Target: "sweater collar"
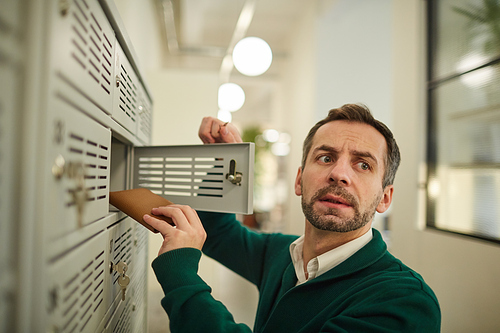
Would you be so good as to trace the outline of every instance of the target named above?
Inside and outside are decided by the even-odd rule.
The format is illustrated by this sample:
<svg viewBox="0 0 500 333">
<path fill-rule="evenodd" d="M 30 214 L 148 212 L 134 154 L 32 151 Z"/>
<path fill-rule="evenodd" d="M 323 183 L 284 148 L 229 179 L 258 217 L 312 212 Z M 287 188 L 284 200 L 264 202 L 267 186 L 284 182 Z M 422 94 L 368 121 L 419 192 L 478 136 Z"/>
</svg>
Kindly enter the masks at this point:
<svg viewBox="0 0 500 333">
<path fill-rule="evenodd" d="M 337 266 L 363 247 L 371 240 L 373 234 L 370 228 L 366 233 L 359 237 L 312 259 L 307 263 L 308 279 L 305 277 L 303 257 L 302 251 L 303 253 L 304 236 L 302 236 L 290 245 L 290 253 L 298 280 L 298 285 L 318 277 L 328 271 Z"/>
<path fill-rule="evenodd" d="M 373 228 L 373 238 L 363 247 L 358 251 L 352 255 L 349 259 L 344 261 L 337 266 L 320 276 L 310 281 L 310 282 L 317 281 L 322 281 L 343 276 L 348 275 L 361 270 L 371 265 L 382 258 L 382 256 L 386 253 L 387 247 L 379 231 Z"/>
</svg>

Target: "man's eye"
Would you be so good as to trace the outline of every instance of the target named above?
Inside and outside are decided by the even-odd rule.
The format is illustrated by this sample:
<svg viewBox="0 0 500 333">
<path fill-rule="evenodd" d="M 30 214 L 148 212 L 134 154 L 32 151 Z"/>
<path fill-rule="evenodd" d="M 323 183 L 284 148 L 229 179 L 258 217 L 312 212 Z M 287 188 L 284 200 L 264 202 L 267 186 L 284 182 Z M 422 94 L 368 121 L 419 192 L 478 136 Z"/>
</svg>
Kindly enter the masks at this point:
<svg viewBox="0 0 500 333">
<path fill-rule="evenodd" d="M 360 162 L 359 164 L 361 169 L 364 170 L 365 170 L 365 171 L 370 169 L 370 165 L 365 162 Z"/>
<path fill-rule="evenodd" d="M 319 156 L 319 161 L 323 162 L 324 163 L 330 163 L 332 160 L 333 159 L 329 156 L 325 155 L 320 157 Z"/>
</svg>

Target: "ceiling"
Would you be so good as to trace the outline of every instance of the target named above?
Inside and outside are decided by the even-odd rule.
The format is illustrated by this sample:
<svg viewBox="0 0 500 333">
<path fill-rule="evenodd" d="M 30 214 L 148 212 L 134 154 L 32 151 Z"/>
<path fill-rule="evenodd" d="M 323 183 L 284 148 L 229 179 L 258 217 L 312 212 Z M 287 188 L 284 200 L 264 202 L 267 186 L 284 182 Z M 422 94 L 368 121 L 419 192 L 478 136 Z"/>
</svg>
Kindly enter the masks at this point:
<svg viewBox="0 0 500 333">
<path fill-rule="evenodd" d="M 268 117 L 273 90 L 269 87 L 279 79 L 280 71 L 287 56 L 289 46 L 295 30 L 295 26 L 304 5 L 303 0 L 157 0 L 162 18 L 160 22 L 164 37 L 165 43 L 168 49 L 164 65 L 168 68 L 176 68 L 218 71 L 221 83 L 229 81 L 237 83 L 244 89 L 246 96 L 246 102 L 241 110 L 233 114 L 233 119 L 243 118 L 250 108 L 253 119 L 260 118 L 256 111 L 261 113 L 262 118 Z M 230 66 L 222 66 L 224 57 L 229 54 L 238 40 L 247 36 L 255 36 L 264 39 L 270 46 L 273 52 L 273 63 L 267 72 L 258 77 L 245 77 Z"/>
</svg>

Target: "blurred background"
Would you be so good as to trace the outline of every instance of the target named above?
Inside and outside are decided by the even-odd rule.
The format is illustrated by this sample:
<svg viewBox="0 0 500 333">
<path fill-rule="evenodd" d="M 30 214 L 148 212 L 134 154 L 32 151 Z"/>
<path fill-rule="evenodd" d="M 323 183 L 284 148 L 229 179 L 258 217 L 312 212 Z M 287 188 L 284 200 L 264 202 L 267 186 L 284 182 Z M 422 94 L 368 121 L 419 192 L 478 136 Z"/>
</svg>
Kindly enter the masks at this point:
<svg viewBox="0 0 500 333">
<path fill-rule="evenodd" d="M 389 212 L 376 216 L 375 227 L 383 232 L 392 253 L 424 276 L 440 300 L 443 317 L 443 332 L 499 332 L 500 324 L 497 315 L 500 304 L 500 208 L 500 113 L 499 109 L 500 3 L 496 0 L 451 0 L 433 1 L 411 0 L 253 0 L 115 0 L 153 95 L 153 145 L 200 143 L 196 132 L 203 116 L 224 117 L 238 128 L 246 140 L 256 142 L 255 215 L 240 218 L 250 227 L 262 230 L 302 234 L 304 222 L 299 199 L 293 193 L 293 183 L 300 163 L 302 142 L 310 127 L 331 109 L 347 103 L 363 103 L 394 132 L 402 153 L 402 163 L 396 179 L 393 205 Z M 258 296 L 255 288 L 208 258 L 203 258 L 199 273 L 213 289 L 213 295 L 227 306 L 237 321 L 252 326 Z M 236 43 L 245 37 L 258 37 L 267 42 L 273 54 L 271 66 L 262 75 L 250 76 L 242 74 L 230 63 Z M 151 271 L 149 277 L 149 332 L 168 332 L 168 318 L 159 304 L 163 294 Z M 244 93 L 244 102 L 238 110 L 231 112 L 220 107 L 219 88 L 224 83 L 235 83 Z M 150 260 L 155 258 L 161 239 L 158 235 L 150 235 Z"/>
</svg>

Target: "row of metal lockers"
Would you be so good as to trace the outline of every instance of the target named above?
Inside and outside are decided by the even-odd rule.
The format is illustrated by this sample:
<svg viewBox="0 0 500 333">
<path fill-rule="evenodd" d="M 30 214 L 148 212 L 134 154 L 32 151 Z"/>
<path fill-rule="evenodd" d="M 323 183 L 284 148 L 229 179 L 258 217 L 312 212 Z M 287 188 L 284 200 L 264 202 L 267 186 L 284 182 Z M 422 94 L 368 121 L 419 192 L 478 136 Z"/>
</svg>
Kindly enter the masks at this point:
<svg viewBox="0 0 500 333">
<path fill-rule="evenodd" d="M 0 6 L 0 332 L 147 332 L 147 272 L 149 268 L 148 249 L 149 230 L 109 204 L 109 192 L 144 187 L 176 203 L 188 204 L 197 209 L 248 214 L 252 209 L 253 144 L 172 146 L 150 147 L 153 99 L 113 0 L 1 0 Z"/>
</svg>

